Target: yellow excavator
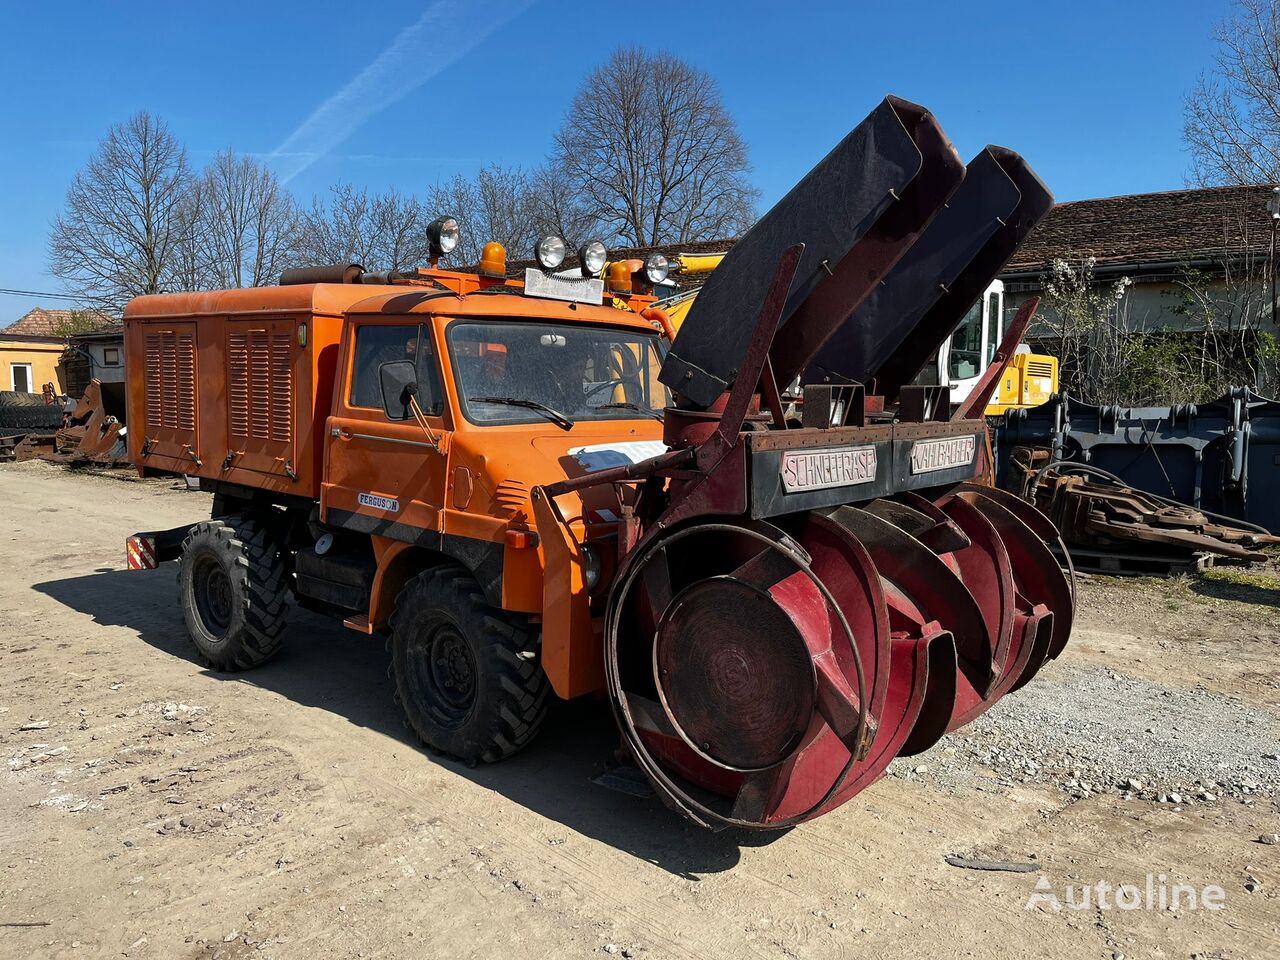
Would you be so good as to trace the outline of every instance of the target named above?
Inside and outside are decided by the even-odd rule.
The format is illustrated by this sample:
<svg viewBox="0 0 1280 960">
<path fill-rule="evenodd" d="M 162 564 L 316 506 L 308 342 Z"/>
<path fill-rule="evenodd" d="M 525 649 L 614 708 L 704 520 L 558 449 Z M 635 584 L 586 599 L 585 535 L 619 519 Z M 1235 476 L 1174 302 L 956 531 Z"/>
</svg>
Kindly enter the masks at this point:
<svg viewBox="0 0 1280 960">
<path fill-rule="evenodd" d="M 965 399 L 991 362 L 1004 331 L 1004 284 L 996 279 L 985 291 L 950 337 L 945 340 L 917 378 L 916 383 L 950 386 L 952 402 L 957 403 Z M 1034 407 L 1046 402 L 1059 388 L 1059 361 L 1055 357 L 1031 352 L 1030 348 L 1023 344 L 1018 347 L 985 411 L 987 416 L 998 416 L 1008 409 Z M 707 274 L 716 268 L 726 254 L 681 254 L 671 258 L 672 272 L 684 276 Z M 678 331 L 699 291 L 693 288 L 659 301 L 654 306 L 664 309 Z"/>
</svg>

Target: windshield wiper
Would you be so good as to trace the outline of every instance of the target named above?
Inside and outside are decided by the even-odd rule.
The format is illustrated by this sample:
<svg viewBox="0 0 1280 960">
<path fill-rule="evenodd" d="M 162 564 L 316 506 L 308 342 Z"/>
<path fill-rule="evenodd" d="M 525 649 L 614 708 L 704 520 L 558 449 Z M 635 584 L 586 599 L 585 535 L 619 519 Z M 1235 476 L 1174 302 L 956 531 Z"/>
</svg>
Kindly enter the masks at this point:
<svg viewBox="0 0 1280 960">
<path fill-rule="evenodd" d="M 660 413 L 649 409 L 642 408 L 634 402 L 622 401 L 600 405 L 594 408 L 598 410 L 609 409 L 626 409 L 636 411 L 657 420 L 662 420 L 664 416 Z"/>
<path fill-rule="evenodd" d="M 496 396 L 481 396 L 468 398 L 472 402 L 491 403 L 522 407 L 539 411 L 565 430 L 570 430 L 574 425 L 574 421 L 555 409 L 538 401 L 524 398 Z"/>
</svg>

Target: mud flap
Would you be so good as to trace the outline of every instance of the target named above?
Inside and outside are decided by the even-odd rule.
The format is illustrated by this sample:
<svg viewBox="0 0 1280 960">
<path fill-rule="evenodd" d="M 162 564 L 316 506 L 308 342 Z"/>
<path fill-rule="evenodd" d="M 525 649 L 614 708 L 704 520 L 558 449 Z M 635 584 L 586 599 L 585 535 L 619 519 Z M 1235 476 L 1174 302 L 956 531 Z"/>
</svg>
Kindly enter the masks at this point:
<svg viewBox="0 0 1280 960">
<path fill-rule="evenodd" d="M 542 666 L 556 694 L 565 699 L 600 690 L 605 686 L 602 643 L 593 636 L 589 595 L 584 578 L 585 565 L 581 546 L 564 518 L 560 504 L 538 487 L 531 492 L 543 563 L 543 613 L 541 655 Z M 564 497 L 580 504 L 576 496 L 571 494 Z"/>
</svg>

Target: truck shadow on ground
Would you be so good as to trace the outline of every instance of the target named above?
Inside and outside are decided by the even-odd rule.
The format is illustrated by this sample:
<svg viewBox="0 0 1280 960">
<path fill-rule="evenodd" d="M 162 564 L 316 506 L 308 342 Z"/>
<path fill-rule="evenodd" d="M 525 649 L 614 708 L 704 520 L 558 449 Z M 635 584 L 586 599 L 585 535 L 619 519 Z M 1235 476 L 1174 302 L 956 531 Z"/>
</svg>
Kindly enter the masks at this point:
<svg viewBox="0 0 1280 960">
<path fill-rule="evenodd" d="M 555 703 L 539 738 L 524 752 L 499 764 L 470 767 L 419 751 L 420 762 L 438 764 L 547 818 L 683 877 L 729 870 L 739 862 L 743 846 L 767 845 L 782 834 L 744 831 L 707 832 L 688 823 L 653 797 L 639 798 L 599 786 L 591 779 L 609 770 L 619 737 L 607 701 Z M 419 750 L 405 729 L 387 674 L 389 659 L 381 639 L 361 636 L 324 617 L 295 607 L 291 609 L 285 646 L 276 660 L 246 673 L 225 673 L 205 669 L 205 676 L 267 689 L 305 706 L 322 709 Z M 141 641 L 169 655 L 199 665 L 176 600 L 174 563 L 149 572 L 111 570 L 35 584 L 33 589 L 101 624 L 132 629 Z"/>
</svg>

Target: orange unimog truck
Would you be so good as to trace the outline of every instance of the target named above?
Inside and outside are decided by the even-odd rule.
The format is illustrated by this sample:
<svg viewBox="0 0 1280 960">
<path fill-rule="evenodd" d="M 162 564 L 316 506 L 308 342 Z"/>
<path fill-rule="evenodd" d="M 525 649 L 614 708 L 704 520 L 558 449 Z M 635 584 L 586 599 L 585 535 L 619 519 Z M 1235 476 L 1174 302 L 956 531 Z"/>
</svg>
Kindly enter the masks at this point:
<svg viewBox="0 0 1280 960">
<path fill-rule="evenodd" d="M 268 660 L 281 647 L 288 600 L 339 616 L 349 628 L 369 634 L 390 629 L 412 641 L 393 645 L 399 698 L 415 731 L 432 747 L 466 761 L 495 760 L 521 747 L 538 727 L 550 685 L 566 698 L 603 686 L 600 665 L 580 662 L 591 636 L 563 632 L 560 643 L 538 648 L 545 605 L 540 545 L 529 497 L 537 484 L 660 452 L 666 389 L 657 379 L 669 332 L 646 290 L 666 275 L 663 258 L 610 264 L 607 306 L 604 279 L 553 275 L 565 255 L 563 240 L 549 236 L 538 243 L 543 265 L 521 281 L 507 281 L 504 249 L 490 243 L 478 274 L 424 267 L 395 277 L 345 265 L 287 271 L 277 287 L 141 296 L 126 309 L 126 343 L 135 462 L 143 473 L 183 472 L 215 494 L 211 519 L 190 529 L 130 538 L 130 564 L 138 567 L 181 555 L 180 590 L 186 624 L 202 658 L 218 670 L 248 669 Z M 591 594 L 616 553 L 607 540 L 583 546 L 582 588 L 573 596 L 565 576 L 563 610 L 589 631 Z M 604 502 L 600 511 L 575 518 L 572 526 L 582 540 L 612 527 Z M 457 221 L 443 217 L 430 228 L 437 257 L 457 241 Z M 578 252 L 588 274 L 603 272 L 605 249 L 597 242 Z"/>
<path fill-rule="evenodd" d="M 1034 508 L 994 488 L 983 410 L 1035 307 L 1024 305 L 982 382 L 954 410 L 946 387 L 912 383 L 1053 201 L 1018 154 L 992 146 L 964 165 L 928 110 L 888 97 L 733 247 L 702 289 L 677 336 L 648 293 L 668 268 L 664 260 L 610 262 L 600 242 L 579 249 L 576 269 L 566 269 L 564 240 L 546 235 L 522 279 L 506 279 L 505 250 L 491 243 L 474 273 L 437 267 L 459 236 L 452 217 L 431 225 L 432 265 L 403 275 L 365 273 L 359 266 L 290 270 L 277 287 L 138 297 L 126 310 L 130 455 L 142 473 L 186 473 L 214 494 L 211 518 L 189 528 L 135 534 L 126 545 L 134 568 L 177 558 L 184 620 L 202 659 L 220 671 L 253 668 L 278 652 L 291 602 L 331 613 L 356 632 L 388 638 L 396 690 L 409 726 L 427 746 L 468 763 L 501 759 L 531 741 L 550 699 L 607 694 L 626 753 L 670 806 L 704 827 L 783 828 L 831 810 L 880 777 L 894 757 L 919 752 L 1026 682 L 1067 643 L 1074 598 L 1050 550 L 1058 534 Z M 800 382 L 803 401 L 785 404 L 778 387 Z"/>
</svg>

